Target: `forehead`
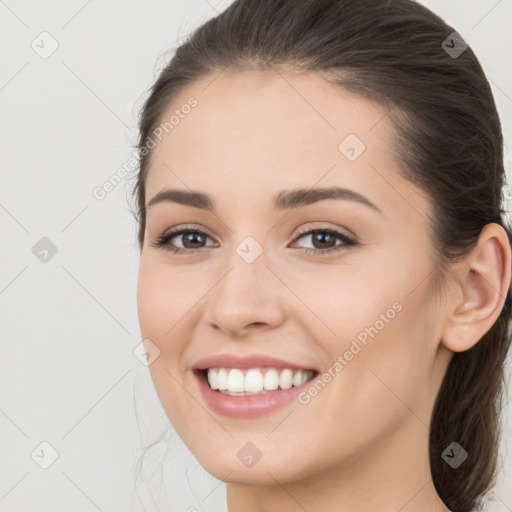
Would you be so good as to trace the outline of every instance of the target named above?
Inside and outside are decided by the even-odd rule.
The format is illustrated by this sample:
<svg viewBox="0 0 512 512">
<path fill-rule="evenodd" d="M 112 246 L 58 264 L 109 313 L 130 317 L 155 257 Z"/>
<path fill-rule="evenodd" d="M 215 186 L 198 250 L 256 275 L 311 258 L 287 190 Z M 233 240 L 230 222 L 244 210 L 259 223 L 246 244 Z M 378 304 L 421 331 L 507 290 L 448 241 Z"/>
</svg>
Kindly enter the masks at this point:
<svg viewBox="0 0 512 512">
<path fill-rule="evenodd" d="M 394 128 L 384 108 L 327 81 L 317 74 L 302 75 L 271 71 L 245 71 L 216 74 L 190 84 L 177 95 L 161 117 L 161 123 L 174 119 L 153 150 L 152 165 L 146 184 L 146 200 L 167 186 L 188 187 L 215 195 L 235 191 L 254 195 L 258 190 L 270 197 L 273 190 L 295 187 L 338 185 L 359 189 L 378 188 L 365 194 L 390 203 L 397 200 L 397 188 L 404 187 L 403 194 L 423 194 L 398 174 L 398 161 L 393 153 Z M 191 97 L 196 101 L 194 108 L 188 108 Z"/>
</svg>

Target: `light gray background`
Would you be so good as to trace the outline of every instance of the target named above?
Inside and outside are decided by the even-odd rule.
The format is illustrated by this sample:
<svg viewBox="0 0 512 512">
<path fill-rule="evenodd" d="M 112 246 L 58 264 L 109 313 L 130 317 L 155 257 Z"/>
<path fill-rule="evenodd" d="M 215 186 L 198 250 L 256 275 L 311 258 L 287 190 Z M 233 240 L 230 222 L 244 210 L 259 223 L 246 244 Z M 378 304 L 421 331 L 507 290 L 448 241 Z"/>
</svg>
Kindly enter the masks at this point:
<svg viewBox="0 0 512 512">
<path fill-rule="evenodd" d="M 0 302 L 2 339 L 0 417 L 1 438 L 0 511 L 66 511 L 191 510 L 225 511 L 225 486 L 202 469 L 180 441 L 167 436 L 152 448 L 142 467 L 148 483 L 140 481 L 138 493 L 134 491 L 134 469 L 143 444 L 153 442 L 169 428 L 146 369 L 131 352 L 141 342 L 135 301 L 138 258 L 136 227 L 127 206 L 132 183 L 125 180 L 100 201 L 91 192 L 130 160 L 137 135 L 137 113 L 162 64 L 165 51 L 175 46 L 189 31 L 231 3 L 211 0 L 47 1 L 0 0 L 0 42 L 1 160 L 0 223 L 1 228 Z M 490 80 L 503 123 L 506 141 L 512 136 L 512 0 L 431 0 L 423 2 L 455 27 L 476 52 Z M 512 401 L 504 414 L 503 469 L 488 512 L 512 511 Z M 44 264 L 31 251 L 42 236 L 50 239 L 59 251 Z M 32 42 L 50 50 L 51 40 L 39 35 L 46 30 L 58 44 L 57 50 L 45 60 L 31 47 Z M 47 441 L 59 455 L 47 470 L 37 464 L 50 460 L 51 450 L 41 442 Z M 174 456 L 166 459 L 161 481 L 159 472 L 167 447 Z M 506 146 L 506 163 L 510 173 L 510 147 Z"/>
</svg>

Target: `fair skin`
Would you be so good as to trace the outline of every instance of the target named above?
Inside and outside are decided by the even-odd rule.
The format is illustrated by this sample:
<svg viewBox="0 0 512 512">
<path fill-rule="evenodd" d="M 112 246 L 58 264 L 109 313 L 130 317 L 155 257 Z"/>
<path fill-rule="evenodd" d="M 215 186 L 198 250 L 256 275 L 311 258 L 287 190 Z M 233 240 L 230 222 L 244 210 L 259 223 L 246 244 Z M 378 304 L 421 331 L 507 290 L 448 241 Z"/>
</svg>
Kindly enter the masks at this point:
<svg viewBox="0 0 512 512">
<path fill-rule="evenodd" d="M 216 203 L 216 213 L 172 202 L 159 202 L 147 209 L 145 238 L 140 263 L 137 298 L 142 338 L 151 340 L 161 352 L 150 366 L 151 377 L 170 422 L 201 465 L 216 478 L 227 482 L 228 511 L 389 512 L 446 511 L 431 479 L 428 451 L 429 422 L 436 396 L 453 353 L 471 348 L 489 330 L 500 314 L 510 280 L 510 252 L 505 232 L 498 224 L 487 224 L 469 258 L 451 268 L 452 284 L 439 298 L 428 287 L 433 266 L 426 219 L 431 205 L 423 191 L 401 177 L 391 147 L 393 126 L 384 109 L 310 74 L 306 76 L 249 70 L 201 80 L 183 90 L 163 116 L 165 120 L 192 95 L 199 101 L 197 107 L 156 144 L 146 186 L 146 203 L 165 187 L 204 192 Z M 402 308 L 307 405 L 294 401 L 275 411 L 252 418 L 232 418 L 213 412 L 205 402 L 191 370 L 197 359 L 219 353 L 266 354 L 327 371 L 363 329 L 374 324 L 396 302 Z M 286 211 L 272 210 L 271 201 L 281 190 L 337 186 L 356 191 L 377 206 L 380 212 L 354 200 L 329 199 Z M 202 245 L 186 245 L 191 238 L 180 234 L 171 240 L 176 248 L 203 247 L 194 253 L 180 255 L 150 244 L 170 229 L 186 225 L 208 233 Z M 325 247 L 345 247 L 327 254 L 311 234 L 298 239 L 298 229 L 332 228 L 357 240 L 354 246 L 336 238 Z M 249 235 L 260 243 L 263 253 L 250 265 L 236 253 L 237 246 Z M 351 132 L 364 142 L 366 149 L 352 162 L 337 147 Z M 249 441 L 263 454 L 252 468 L 241 463 L 236 453 Z M 305 247 L 318 252 L 306 255 Z"/>
</svg>

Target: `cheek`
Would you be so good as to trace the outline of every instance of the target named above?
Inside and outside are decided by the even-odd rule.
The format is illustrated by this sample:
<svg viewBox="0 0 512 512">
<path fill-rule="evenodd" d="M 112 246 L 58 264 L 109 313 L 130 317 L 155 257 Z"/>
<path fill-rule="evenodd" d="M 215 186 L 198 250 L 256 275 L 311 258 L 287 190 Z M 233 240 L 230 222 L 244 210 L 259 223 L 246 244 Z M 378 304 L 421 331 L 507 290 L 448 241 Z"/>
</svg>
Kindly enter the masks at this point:
<svg viewBox="0 0 512 512">
<path fill-rule="evenodd" d="M 376 296 L 372 303 L 368 297 L 365 314 L 354 313 L 355 320 L 348 336 L 343 338 L 343 347 L 331 345 L 329 351 L 333 358 L 342 355 L 345 364 L 337 379 L 335 401 L 344 404 L 344 411 L 350 410 L 355 427 L 360 426 L 362 437 L 371 438 L 385 429 L 390 433 L 403 421 L 422 421 L 427 426 L 429 422 L 429 396 L 431 372 L 435 357 L 435 343 L 433 343 L 432 319 L 424 307 L 428 300 L 422 289 L 408 296 L 398 294 L 383 298 Z M 350 322 L 349 315 L 344 315 L 345 321 Z M 400 299 L 393 302 L 393 297 Z"/>
<path fill-rule="evenodd" d="M 143 339 L 148 339 L 158 347 L 159 355 L 148 367 L 155 389 L 164 408 L 166 414 L 171 423 L 179 428 L 183 419 L 188 417 L 187 410 L 190 406 L 181 384 L 183 380 L 183 361 L 182 355 L 190 335 L 190 318 L 186 313 L 197 300 L 197 289 L 195 295 L 192 287 L 184 285 L 185 277 L 165 267 L 142 257 L 140 265 L 137 286 L 137 305 L 141 335 Z"/>
<path fill-rule="evenodd" d="M 324 371 L 329 371 L 335 378 L 326 377 L 332 384 L 333 401 L 346 405 L 345 411 L 350 410 L 355 417 L 359 416 L 359 424 L 375 424 L 374 412 L 376 408 L 382 412 L 382 425 L 396 415 L 408 414 L 405 404 L 412 407 L 424 400 L 436 347 L 434 341 L 435 315 L 429 306 L 431 299 L 428 295 L 426 280 L 419 285 L 416 276 L 429 274 L 423 267 L 419 268 L 410 261 L 401 261 L 395 256 L 393 266 L 382 263 L 378 272 L 363 272 L 351 267 L 330 276 L 318 274 L 314 280 L 310 275 L 302 279 L 297 285 L 298 295 L 306 298 L 309 309 L 316 315 L 308 313 L 303 317 L 296 315 L 307 331 L 317 333 L 316 340 L 327 355 Z"/>
<path fill-rule="evenodd" d="M 147 260 L 142 259 L 140 264 L 137 287 L 137 305 L 140 328 L 142 339 L 151 341 L 159 349 L 159 354 L 148 367 L 157 393 L 171 422 L 179 421 L 185 407 L 184 398 L 180 384 L 183 380 L 184 365 L 183 354 L 190 336 L 190 323 L 192 315 L 186 313 L 197 300 L 197 290 L 195 296 L 190 286 L 184 286 L 185 276 L 181 276 Z"/>
<path fill-rule="evenodd" d="M 367 332 L 375 323 L 378 331 L 386 330 L 389 323 L 401 314 L 397 311 L 404 296 L 401 292 L 402 284 L 372 275 L 364 266 L 339 266 L 324 269 L 319 269 L 314 272 L 303 272 L 288 276 L 287 280 L 293 283 L 293 290 L 300 302 L 291 299 L 289 303 L 297 305 L 293 319 L 302 322 L 305 331 L 313 332 L 325 339 L 333 340 L 328 342 L 329 351 L 337 353 L 341 350 L 348 350 L 351 339 L 358 338 L 363 342 L 371 337 Z"/>
<path fill-rule="evenodd" d="M 137 288 L 137 306 L 141 331 L 144 337 L 154 338 L 162 345 L 167 338 L 177 339 L 176 331 L 183 329 L 187 322 L 193 307 L 206 292 L 207 288 L 202 291 L 204 284 L 194 283 L 194 273 L 173 268 L 157 263 L 153 263 L 148 257 L 145 261 L 141 260 L 138 277 Z"/>
<path fill-rule="evenodd" d="M 396 349 L 396 358 L 411 359 L 418 350 L 422 351 L 423 344 L 415 344 L 415 340 L 423 339 L 431 313 L 426 310 L 431 299 L 427 296 L 429 263 L 426 251 L 416 250 L 418 256 L 412 259 L 407 248 L 386 247 L 373 253 L 371 258 L 347 259 L 348 264 L 319 270 L 314 275 L 303 273 L 294 286 L 298 296 L 302 298 L 309 308 L 304 308 L 309 327 L 315 326 L 315 331 L 325 339 L 330 339 L 328 351 L 333 355 L 349 349 L 353 340 L 357 340 L 362 347 L 373 345 L 378 350 Z M 416 244 L 421 247 L 419 239 Z"/>
</svg>

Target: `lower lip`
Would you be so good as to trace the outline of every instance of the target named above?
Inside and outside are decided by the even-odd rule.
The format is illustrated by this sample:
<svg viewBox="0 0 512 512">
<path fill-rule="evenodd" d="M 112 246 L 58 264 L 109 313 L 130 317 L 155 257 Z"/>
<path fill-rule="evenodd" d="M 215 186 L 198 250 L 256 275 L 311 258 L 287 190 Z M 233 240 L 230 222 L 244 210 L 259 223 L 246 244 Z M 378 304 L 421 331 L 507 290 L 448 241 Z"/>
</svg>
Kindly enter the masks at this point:
<svg viewBox="0 0 512 512">
<path fill-rule="evenodd" d="M 310 386 L 315 378 L 309 380 L 298 386 L 283 390 L 268 391 L 263 394 L 258 394 L 242 396 L 232 396 L 214 390 L 210 388 L 203 374 L 198 371 L 193 371 L 196 378 L 205 401 L 214 412 L 226 416 L 238 418 L 247 418 L 256 417 L 276 410 L 293 401 L 301 391 Z"/>
</svg>

